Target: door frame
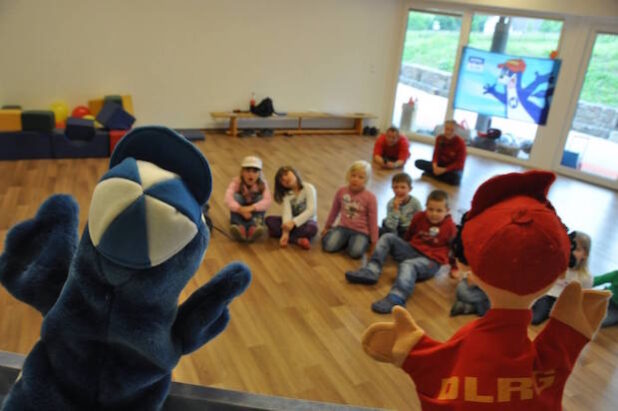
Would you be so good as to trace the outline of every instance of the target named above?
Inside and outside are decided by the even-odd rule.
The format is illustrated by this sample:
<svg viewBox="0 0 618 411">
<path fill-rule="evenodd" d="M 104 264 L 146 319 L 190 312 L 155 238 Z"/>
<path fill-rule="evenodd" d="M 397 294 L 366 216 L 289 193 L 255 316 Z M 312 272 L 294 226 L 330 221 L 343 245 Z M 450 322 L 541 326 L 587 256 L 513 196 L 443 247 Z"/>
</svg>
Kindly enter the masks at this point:
<svg viewBox="0 0 618 411">
<path fill-rule="evenodd" d="M 565 121 L 556 143 L 555 152 L 553 158 L 553 171 L 566 176 L 616 190 L 618 190 L 618 179 L 612 180 L 565 166 L 561 164 L 562 157 L 575 114 L 585 79 L 591 59 L 593 49 L 599 34 L 609 34 L 618 36 L 618 30 L 615 26 L 603 24 L 598 24 L 594 25 L 588 25 L 586 42 L 584 47 L 581 51 L 581 57 L 580 62 L 586 62 L 580 65 L 575 83 L 573 89 L 578 90 L 577 97 L 570 100 L 566 117 L 570 121 Z"/>
<path fill-rule="evenodd" d="M 474 13 L 505 15 L 520 17 L 562 20 L 563 26 L 558 45 L 559 55 L 564 57 L 568 55 L 567 61 L 585 62 L 583 66 L 575 67 L 562 67 L 558 79 L 557 92 L 558 96 L 554 96 L 548 124 L 538 129 L 529 160 L 522 160 L 470 147 L 469 152 L 483 157 L 494 158 L 502 162 L 518 164 L 527 168 L 536 168 L 549 169 L 563 175 L 618 191 L 618 182 L 569 168 L 561 165 L 562 155 L 574 116 L 596 37 L 598 33 L 618 34 L 615 16 L 583 15 L 570 10 L 562 12 L 541 7 L 522 8 L 489 6 L 481 2 L 475 3 L 452 2 L 448 1 L 408 0 L 403 2 L 402 30 L 399 40 L 399 51 L 397 55 L 396 72 L 400 72 L 409 14 L 411 10 L 430 13 L 459 14 L 462 18 L 462 25 L 456 61 L 461 59 L 461 46 L 467 42 L 469 31 L 464 34 L 464 28 L 468 29 Z M 446 117 L 452 116 L 454 110 L 451 106 L 458 74 L 458 70 L 454 69 Z M 392 121 L 395 109 L 394 104 L 399 75 L 396 75 L 392 84 L 392 102 L 389 106 L 388 121 Z M 414 141 L 433 144 L 434 137 L 415 133 L 411 133 L 407 136 Z M 569 92 L 578 89 L 577 99 L 570 98 Z M 568 121 L 551 120 L 557 116 Z M 585 36 L 586 41 L 574 40 Z"/>
</svg>

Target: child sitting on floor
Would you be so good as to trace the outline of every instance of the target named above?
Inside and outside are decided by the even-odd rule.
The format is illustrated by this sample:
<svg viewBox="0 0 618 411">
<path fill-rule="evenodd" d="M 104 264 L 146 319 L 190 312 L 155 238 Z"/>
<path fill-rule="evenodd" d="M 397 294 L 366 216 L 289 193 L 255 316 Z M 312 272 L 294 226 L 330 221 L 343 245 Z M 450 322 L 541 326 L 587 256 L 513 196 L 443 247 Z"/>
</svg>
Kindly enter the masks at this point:
<svg viewBox="0 0 618 411">
<path fill-rule="evenodd" d="M 397 278 L 387 296 L 373 303 L 371 308 L 375 312 L 383 314 L 390 313 L 395 305 L 404 306 L 407 299 L 411 296 L 416 282 L 431 278 L 437 273 L 441 265 L 448 264 L 450 245 L 456 234 L 456 227 L 449 213 L 448 198 L 447 193 L 441 190 L 433 190 L 427 198 L 425 211 L 416 213 L 403 240 L 393 233 L 387 233 L 380 238 L 369 263 L 358 271 L 352 271 L 346 272 L 346 278 L 350 283 L 374 284 L 378 281 L 384 262 L 390 254 L 398 264 Z"/>
<path fill-rule="evenodd" d="M 532 319 L 531 323 L 534 325 L 540 324 L 548 319 L 551 311 L 557 299 L 569 283 L 573 281 L 578 281 L 583 289 L 593 288 L 593 280 L 588 270 L 588 258 L 591 246 L 591 239 L 586 233 L 574 231 L 573 233 L 576 246 L 572 253 L 572 257 L 575 261 L 573 267 L 569 268 L 563 278 L 559 278 L 548 292 L 534 303 L 532 307 Z"/>
<path fill-rule="evenodd" d="M 490 302 L 486 294 L 474 281 L 467 271 L 460 266 L 460 262 L 458 260 L 458 269 L 451 271 L 451 277 L 461 280 L 457 283 L 455 301 L 450 312 L 450 316 L 474 314 L 483 317 L 490 307 Z"/>
<path fill-rule="evenodd" d="M 394 233 L 401 237 L 405 234 L 415 213 L 422 210 L 422 206 L 418 199 L 410 195 L 412 188 L 412 178 L 406 173 L 402 172 L 394 175 L 392 179 L 392 187 L 395 197 L 390 200 L 387 205 L 387 214 L 385 220 L 383 220 L 380 230 L 380 235 L 387 233 Z"/>
<path fill-rule="evenodd" d="M 274 197 L 276 202 L 283 205 L 282 216 L 268 216 L 265 221 L 271 237 L 280 238 L 280 247 L 287 247 L 289 241 L 307 250 L 311 248 L 311 239 L 317 234 L 317 197 L 315 188 L 311 183 L 303 182 L 297 170 L 289 166 L 282 166 L 277 172 L 275 178 L 275 190 Z"/>
<path fill-rule="evenodd" d="M 371 166 L 367 161 L 360 160 L 353 163 L 346 172 L 346 181 L 348 185 L 340 188 L 336 194 L 329 215 L 322 233 L 322 246 L 324 251 L 331 253 L 339 251 L 345 248 L 349 256 L 355 259 L 360 259 L 368 248 L 373 249 L 378 239 L 377 210 L 377 201 L 375 195 L 366 189 L 371 175 Z M 338 215 L 340 215 L 339 225 L 333 228 L 333 224 Z"/>
<path fill-rule="evenodd" d="M 262 177 L 262 160 L 255 156 L 247 156 L 242 160 L 240 176 L 233 178 L 228 187 L 225 194 L 225 203 L 231 211 L 231 222 L 230 231 L 233 238 L 238 241 L 243 242 L 252 242 L 266 233 L 266 229 L 264 225 L 264 215 L 271 202 L 271 195 L 267 183 Z"/>
<path fill-rule="evenodd" d="M 461 263 L 461 234 L 463 223 L 466 218 L 465 212 L 461 219 L 462 225 L 457 225 L 457 235 L 455 240 L 452 245 L 453 257 L 456 262 L 456 267 L 451 270 L 450 274 L 452 278 L 460 280 L 456 288 L 455 301 L 450 312 L 450 316 L 474 314 L 482 317 L 490 309 L 490 302 L 486 294 L 474 281 L 473 277 L 469 275 L 469 271 L 467 266 Z"/>
</svg>

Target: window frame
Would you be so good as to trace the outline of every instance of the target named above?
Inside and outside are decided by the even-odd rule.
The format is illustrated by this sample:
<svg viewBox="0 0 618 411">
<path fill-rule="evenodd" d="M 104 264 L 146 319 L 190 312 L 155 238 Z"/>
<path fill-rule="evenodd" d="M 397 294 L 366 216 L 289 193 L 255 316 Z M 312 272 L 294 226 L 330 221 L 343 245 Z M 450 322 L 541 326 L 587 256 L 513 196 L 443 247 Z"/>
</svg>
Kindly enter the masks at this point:
<svg viewBox="0 0 618 411">
<path fill-rule="evenodd" d="M 599 34 L 608 34 L 618 36 L 618 28 L 613 24 L 589 24 L 585 29 L 586 31 L 585 44 L 581 52 L 581 57 L 580 61 L 585 62 L 578 67 L 575 83 L 573 85 L 573 90 L 578 90 L 577 97 L 570 100 L 564 118 L 570 120 L 564 122 L 562 129 L 556 142 L 556 146 L 553 158 L 552 169 L 560 174 L 616 190 L 618 190 L 618 180 L 612 180 L 565 166 L 561 164 L 562 157 L 573 122 L 577 107 L 591 60 L 593 49 Z"/>
<path fill-rule="evenodd" d="M 575 22 L 589 29 L 598 18 L 571 16 L 563 14 L 538 10 L 526 10 L 467 4 L 439 4 L 425 0 L 413 0 L 406 3 L 403 8 L 404 12 L 402 35 L 400 37 L 400 51 L 397 62 L 397 74 L 401 69 L 406 32 L 410 11 L 422 12 L 462 17 L 459 42 L 454 66 L 459 68 L 463 47 L 468 42 L 473 15 L 477 13 L 492 15 L 502 15 L 514 17 L 546 19 L 557 20 L 563 23 L 557 47 L 560 57 L 566 52 L 570 52 L 570 61 L 583 60 L 582 56 L 577 57 L 577 51 L 565 50 L 565 37 L 571 37 L 568 32 Z M 467 152 L 484 157 L 529 168 L 543 168 L 605 186 L 611 181 L 583 173 L 573 173 L 574 170 L 559 165 L 563 150 L 578 100 L 569 101 L 569 110 L 555 98 L 550 113 L 550 120 L 555 117 L 570 118 L 567 126 L 563 123 L 558 131 L 555 127 L 539 126 L 536 133 L 533 146 L 528 160 L 521 159 L 473 147 L 467 147 Z M 453 103 L 458 76 L 458 70 L 453 70 L 445 120 L 452 117 L 454 112 Z M 412 132 L 408 136 L 411 140 L 430 144 L 434 144 L 434 137 Z M 595 24 L 595 32 L 614 33 L 618 30 L 611 23 Z M 389 119 L 393 118 L 395 97 L 399 75 L 394 78 L 392 93 L 392 103 L 389 112 Z M 559 76 L 556 89 L 565 88 L 565 79 Z M 585 70 L 576 77 L 581 91 Z M 594 42 L 586 49 L 587 67 Z M 617 188 L 615 184 L 608 184 L 612 188 Z"/>
</svg>

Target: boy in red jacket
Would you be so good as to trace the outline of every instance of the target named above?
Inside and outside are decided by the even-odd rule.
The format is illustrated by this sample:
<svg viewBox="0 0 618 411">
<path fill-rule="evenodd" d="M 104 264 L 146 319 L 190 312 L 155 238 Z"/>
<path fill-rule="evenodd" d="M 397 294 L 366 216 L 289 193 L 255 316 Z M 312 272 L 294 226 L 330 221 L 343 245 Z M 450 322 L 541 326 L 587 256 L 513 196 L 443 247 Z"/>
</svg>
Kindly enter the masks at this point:
<svg viewBox="0 0 618 411">
<path fill-rule="evenodd" d="M 414 165 L 425 172 L 424 174 L 437 179 L 451 185 L 459 185 L 462 177 L 466 156 L 466 145 L 464 140 L 455 133 L 456 122 L 453 120 L 447 120 L 444 124 L 444 133 L 436 137 L 432 161 L 422 160 L 417 160 Z"/>
<path fill-rule="evenodd" d="M 580 352 L 597 330 L 606 310 L 609 293 L 595 290 L 582 290 L 579 282 L 573 282 L 565 288 L 555 305 L 547 325 L 534 341 L 530 341 L 527 331 L 532 315 L 530 307 L 536 298 L 545 294 L 559 276 L 565 273 L 570 260 L 571 244 L 565 228 L 546 196 L 555 177 L 552 172 L 530 171 L 525 173 L 512 173 L 492 178 L 481 185 L 477 191 L 455 242 L 457 259 L 468 265 L 470 275 L 489 297 L 492 307 L 483 317 L 464 326 L 447 341 L 442 343 L 429 338 L 404 308 L 396 307 L 394 311 L 394 323 L 377 323 L 369 327 L 362 339 L 364 350 L 378 361 L 391 362 L 402 368 L 414 380 L 423 410 L 485 410 L 517 411 L 560 410 L 563 388 Z"/>
<path fill-rule="evenodd" d="M 398 269 L 397 278 L 388 295 L 372 304 L 372 311 L 383 314 L 390 313 L 395 305 L 404 306 L 406 301 L 413 292 L 416 281 L 422 281 L 433 277 L 439 269 L 441 265 L 448 264 L 448 256 L 451 242 L 456 233 L 456 227 L 449 213 L 448 194 L 441 190 L 433 190 L 428 197 L 426 204 L 426 210 L 415 214 L 403 239 L 392 233 L 385 234 L 379 239 L 374 252 L 367 266 L 357 271 L 346 272 L 346 278 L 350 283 L 375 284 L 378 280 L 382 267 L 389 254 L 398 262 Z"/>
</svg>

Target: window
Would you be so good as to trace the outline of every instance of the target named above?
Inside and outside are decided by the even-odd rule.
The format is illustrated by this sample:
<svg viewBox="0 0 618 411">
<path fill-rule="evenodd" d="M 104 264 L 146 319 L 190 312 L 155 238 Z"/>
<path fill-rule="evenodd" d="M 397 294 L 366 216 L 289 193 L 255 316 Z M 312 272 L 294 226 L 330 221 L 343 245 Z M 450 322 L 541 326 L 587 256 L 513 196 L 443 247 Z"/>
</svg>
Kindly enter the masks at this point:
<svg viewBox="0 0 618 411">
<path fill-rule="evenodd" d="M 564 149 L 561 164 L 567 167 L 612 180 L 618 180 L 618 110 L 618 40 L 618 34 L 598 34 L 596 38 L 575 113 Z"/>
<path fill-rule="evenodd" d="M 449 90 L 456 57 L 461 25 L 461 18 L 456 16 L 415 11 L 410 11 L 405 39 L 399 82 L 397 87 L 393 119 L 393 124 L 400 127 L 403 133 L 411 131 L 419 133 L 432 135 L 437 125 L 442 125 L 447 111 Z"/>
</svg>

